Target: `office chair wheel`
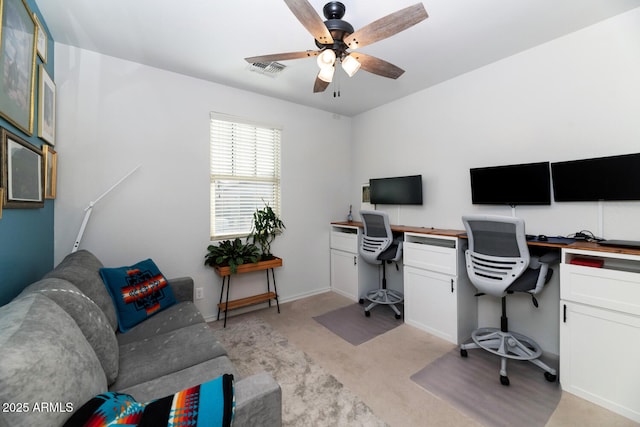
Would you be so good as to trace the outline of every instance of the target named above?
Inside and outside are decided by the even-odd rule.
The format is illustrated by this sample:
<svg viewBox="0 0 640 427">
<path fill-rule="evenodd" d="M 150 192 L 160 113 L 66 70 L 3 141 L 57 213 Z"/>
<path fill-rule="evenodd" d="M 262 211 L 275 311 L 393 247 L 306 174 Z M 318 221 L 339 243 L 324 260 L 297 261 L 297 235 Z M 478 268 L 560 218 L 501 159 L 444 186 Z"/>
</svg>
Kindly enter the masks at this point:
<svg viewBox="0 0 640 427">
<path fill-rule="evenodd" d="M 508 377 L 506 376 L 501 375 L 500 377 L 500 381 L 502 385 L 507 386 L 509 386 L 510 383 Z"/>
<path fill-rule="evenodd" d="M 364 299 L 362 298 L 361 297 L 358 301 L 359 304 L 362 305 L 364 304 Z"/>
<path fill-rule="evenodd" d="M 461 357 L 465 358 L 468 357 L 468 353 L 466 349 L 460 349 L 460 353 Z"/>
<path fill-rule="evenodd" d="M 365 309 L 365 315 L 366 317 L 370 317 L 371 314 L 370 311 L 366 311 Z"/>
<path fill-rule="evenodd" d="M 554 375 L 548 372 L 544 372 L 545 379 L 550 382 L 555 382 L 557 379 L 557 375 Z"/>
<path fill-rule="evenodd" d="M 399 314 L 395 314 L 395 319 L 401 319 L 401 315 Z"/>
</svg>

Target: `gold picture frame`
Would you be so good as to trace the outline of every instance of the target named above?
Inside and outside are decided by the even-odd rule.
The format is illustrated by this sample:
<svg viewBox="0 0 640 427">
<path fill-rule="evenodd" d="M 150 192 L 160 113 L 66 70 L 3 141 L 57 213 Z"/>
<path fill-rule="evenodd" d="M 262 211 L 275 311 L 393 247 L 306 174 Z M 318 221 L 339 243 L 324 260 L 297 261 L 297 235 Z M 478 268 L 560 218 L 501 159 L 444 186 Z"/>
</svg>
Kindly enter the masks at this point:
<svg viewBox="0 0 640 427">
<path fill-rule="evenodd" d="M 29 136 L 33 135 L 34 117 L 34 106 L 36 75 L 36 24 L 25 0 L 0 0 L 0 115 Z"/>
<path fill-rule="evenodd" d="M 56 199 L 57 183 L 57 153 L 54 149 L 47 145 L 44 145 L 43 149 L 44 165 L 44 195 L 45 199 Z"/>
<path fill-rule="evenodd" d="M 36 25 L 36 50 L 38 55 L 41 59 L 43 63 L 47 63 L 47 57 L 48 37 L 36 13 L 33 13 L 33 18 Z"/>
<path fill-rule="evenodd" d="M 42 64 L 39 64 L 39 79 L 38 114 L 38 136 L 50 144 L 55 146 L 55 136 L 56 96 L 56 88 L 55 84 Z"/>
</svg>

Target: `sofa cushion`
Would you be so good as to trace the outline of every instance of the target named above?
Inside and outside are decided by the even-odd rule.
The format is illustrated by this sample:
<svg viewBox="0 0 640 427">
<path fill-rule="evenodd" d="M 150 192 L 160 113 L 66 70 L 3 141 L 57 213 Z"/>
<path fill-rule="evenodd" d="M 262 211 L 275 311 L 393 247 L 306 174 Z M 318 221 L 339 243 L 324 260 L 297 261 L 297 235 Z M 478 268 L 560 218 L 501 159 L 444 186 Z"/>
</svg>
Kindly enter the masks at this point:
<svg viewBox="0 0 640 427">
<path fill-rule="evenodd" d="M 138 402 L 130 395 L 113 392 L 104 393 L 92 399 L 76 412 L 67 422 L 64 427 L 75 427 L 105 425 L 120 425 L 124 423 L 133 426 L 193 426 L 230 427 L 232 423 L 235 407 L 233 380 L 233 375 L 225 374 L 214 379 L 177 392 L 168 396 L 145 403 Z"/>
<path fill-rule="evenodd" d="M 206 322 L 194 303 L 190 302 L 181 302 L 149 318 L 145 321 L 135 326 L 125 333 L 116 332 L 116 337 L 119 345 L 122 345 L 149 338 L 186 327 L 195 324 Z"/>
<path fill-rule="evenodd" d="M 118 373 L 119 346 L 114 332 L 109 323 L 103 311 L 90 299 L 75 286 L 66 280 L 54 278 L 48 278 L 36 282 L 25 288 L 21 295 L 37 292 L 47 297 L 55 302 L 67 312 L 74 320 L 95 352 L 102 366 L 109 384 L 113 383 L 117 377 Z"/>
<path fill-rule="evenodd" d="M 207 324 L 197 324 L 174 331 L 152 337 L 141 341 L 120 346 L 120 356 L 119 365 L 120 373 L 115 383 L 111 385 L 111 390 L 118 391 L 124 388 L 151 380 L 198 364 L 221 355 L 226 355 L 226 351 L 215 337 Z"/>
<path fill-rule="evenodd" d="M 70 411 L 77 408 L 96 395 L 107 390 L 106 379 L 98 358 L 73 319 L 53 301 L 39 294 L 31 294 L 15 300 L 0 308 L 0 402 L 20 402 L 30 406 L 28 412 L 1 412 L 2 422 L 13 427 L 50 426 L 61 425 L 70 415 Z M 43 401 L 58 405 L 56 410 L 52 411 L 36 409 Z"/>
<path fill-rule="evenodd" d="M 110 296 L 101 278 L 99 271 L 103 266 L 101 262 L 91 253 L 85 250 L 80 250 L 66 256 L 64 260 L 53 270 L 46 275 L 45 278 L 51 277 L 64 279 L 72 283 L 83 293 L 98 305 L 102 310 L 106 316 L 113 330 L 117 330 L 117 319 L 114 305 Z"/>
<path fill-rule="evenodd" d="M 219 356 L 196 365 L 155 378 L 143 383 L 117 390 L 119 392 L 131 395 L 139 401 L 149 401 L 174 393 L 179 390 L 188 388 L 227 373 L 233 374 L 237 378 L 239 378 L 236 368 L 227 356 Z"/>
<path fill-rule="evenodd" d="M 114 302 L 118 319 L 118 324 L 120 332 L 126 332 L 136 325 L 164 309 L 176 304 L 176 300 L 166 278 L 150 258 L 132 265 L 114 268 L 100 268 L 100 274 Z"/>
</svg>

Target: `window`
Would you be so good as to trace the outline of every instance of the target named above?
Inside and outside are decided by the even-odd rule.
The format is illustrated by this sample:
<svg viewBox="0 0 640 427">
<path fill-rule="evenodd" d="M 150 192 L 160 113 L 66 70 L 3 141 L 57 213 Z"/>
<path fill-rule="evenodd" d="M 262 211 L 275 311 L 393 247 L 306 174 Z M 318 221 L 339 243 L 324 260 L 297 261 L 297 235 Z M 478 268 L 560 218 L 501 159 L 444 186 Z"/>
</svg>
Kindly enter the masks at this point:
<svg viewBox="0 0 640 427">
<path fill-rule="evenodd" d="M 255 210 L 267 204 L 280 216 L 280 144 L 281 130 L 270 126 L 261 125 L 233 117 L 212 113 L 210 127 L 210 190 L 211 240 L 245 236 L 250 233 Z"/>
</svg>

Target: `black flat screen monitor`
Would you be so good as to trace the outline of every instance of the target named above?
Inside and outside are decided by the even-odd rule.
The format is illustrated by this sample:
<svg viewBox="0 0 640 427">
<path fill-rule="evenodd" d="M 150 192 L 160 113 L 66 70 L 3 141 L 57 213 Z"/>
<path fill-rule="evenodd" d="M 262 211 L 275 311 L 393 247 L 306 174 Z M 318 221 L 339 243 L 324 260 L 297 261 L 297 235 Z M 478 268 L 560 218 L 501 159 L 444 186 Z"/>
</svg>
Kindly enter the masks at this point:
<svg viewBox="0 0 640 427">
<path fill-rule="evenodd" d="M 554 193 L 554 200 L 559 202 L 576 201 L 617 201 L 640 200 L 640 153 L 551 163 Z"/>
<path fill-rule="evenodd" d="M 470 175 L 473 204 L 502 205 L 550 205 L 551 201 L 549 162 L 534 163 L 476 168 L 470 169 Z"/>
<path fill-rule="evenodd" d="M 369 183 L 370 187 L 370 202 L 373 204 L 392 204 L 419 205 L 423 205 L 422 178 L 421 174 L 409 176 L 370 179 Z"/>
</svg>

